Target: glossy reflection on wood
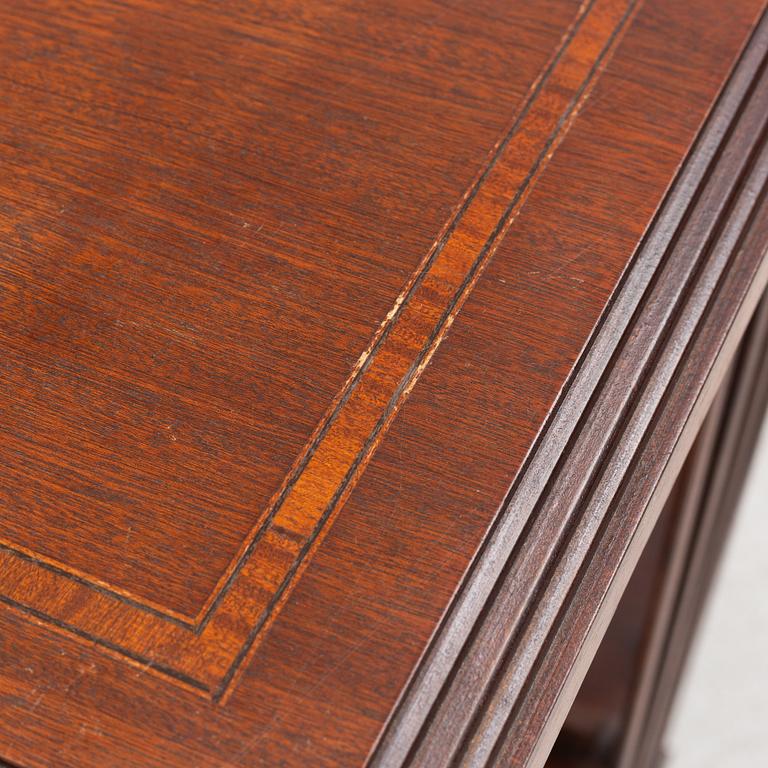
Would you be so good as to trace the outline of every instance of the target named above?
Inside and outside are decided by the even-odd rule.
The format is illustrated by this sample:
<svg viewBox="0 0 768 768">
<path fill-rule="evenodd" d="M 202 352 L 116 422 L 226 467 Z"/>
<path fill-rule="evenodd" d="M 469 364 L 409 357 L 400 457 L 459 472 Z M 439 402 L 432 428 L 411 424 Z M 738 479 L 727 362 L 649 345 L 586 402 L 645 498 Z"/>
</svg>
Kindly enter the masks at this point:
<svg viewBox="0 0 768 768">
<path fill-rule="evenodd" d="M 565 640 L 595 642 L 604 606 L 572 599 L 598 562 L 593 597 L 618 594 L 632 567 L 621 556 L 635 529 L 649 530 L 764 286 L 764 213 L 767 30 L 758 0 L 669 4 L 658 0 L 533 0 L 517 3 L 221 3 L 104 0 L 97 3 L 13 3 L 0 8 L 2 82 L 0 263 L 0 756 L 20 765 L 356 765 L 541 764 L 567 704 L 584 657 Z M 593 550 L 644 460 L 663 493 L 642 486 L 604 558 Z"/>
</svg>

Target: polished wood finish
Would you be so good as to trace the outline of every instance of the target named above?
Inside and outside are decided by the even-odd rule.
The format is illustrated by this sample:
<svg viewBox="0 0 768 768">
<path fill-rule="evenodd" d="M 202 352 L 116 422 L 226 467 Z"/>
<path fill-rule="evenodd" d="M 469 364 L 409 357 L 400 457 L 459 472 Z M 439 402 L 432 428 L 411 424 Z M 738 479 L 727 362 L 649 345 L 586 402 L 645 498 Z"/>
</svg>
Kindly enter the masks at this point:
<svg viewBox="0 0 768 768">
<path fill-rule="evenodd" d="M 2 485 L 14 494 L 4 506 L 6 596 L 201 691 L 222 695 L 254 639 L 252 635 L 293 576 L 346 475 L 352 470 L 390 399 L 468 267 L 460 260 L 474 256 L 471 237 L 485 239 L 511 192 L 517 189 L 572 94 L 551 77 L 555 103 L 544 97 L 518 119 L 526 124 L 505 147 L 511 168 L 495 153 L 484 184 L 463 204 L 460 197 L 556 46 L 572 11 L 567 3 L 545 22 L 516 8 L 505 18 L 480 14 L 467 23 L 443 13 L 444 37 L 430 55 L 456 62 L 455 77 L 434 85 L 430 60 L 420 56 L 407 8 L 383 25 L 372 19 L 325 19 L 331 8 L 295 26 L 281 4 L 255 15 L 187 14 L 181 5 L 122 9 L 90 19 L 62 12 L 57 22 L 69 36 L 62 53 L 51 39 L 47 13 L 6 9 L 13 18 L 11 128 L 27 113 L 38 116 L 21 141 L 9 142 L 12 162 L 22 168 L 13 190 L 48 206 L 34 218 L 41 244 L 25 248 L 23 223 L 10 219 L 17 257 L 8 270 L 9 317 L 23 316 L 8 336 L 7 417 L 14 430 Z M 102 67 L 117 45 L 131 46 L 112 79 L 80 58 L 92 55 Z M 183 83 L 151 80 L 173 44 Z M 542 28 L 500 68 L 486 64 L 534 25 Z M 341 46 L 367 43 L 372 25 L 378 41 L 350 68 Z M 568 54 L 588 57 L 558 71 L 588 66 L 597 42 L 588 37 L 585 50 L 571 45 Z M 53 93 L 41 86 L 38 59 L 53 46 L 45 76 L 58 84 Z M 462 219 L 440 236 L 440 228 L 458 206 Z M 490 114 L 482 98 L 484 78 L 495 96 Z M 398 65 L 396 77 L 380 58 L 385 50 Z M 421 25 L 441 21 L 425 7 Z M 227 117 L 206 117 L 217 104 Z"/>
<path fill-rule="evenodd" d="M 3 92 L 0 131 L 2 161 L 0 303 L 0 756 L 20 766 L 542 765 L 767 282 L 768 206 L 765 202 L 768 28 L 761 1 L 537 0 L 515 3 L 222 3 L 100 0 L 96 3 L 12 3 L 0 9 Z"/>
</svg>

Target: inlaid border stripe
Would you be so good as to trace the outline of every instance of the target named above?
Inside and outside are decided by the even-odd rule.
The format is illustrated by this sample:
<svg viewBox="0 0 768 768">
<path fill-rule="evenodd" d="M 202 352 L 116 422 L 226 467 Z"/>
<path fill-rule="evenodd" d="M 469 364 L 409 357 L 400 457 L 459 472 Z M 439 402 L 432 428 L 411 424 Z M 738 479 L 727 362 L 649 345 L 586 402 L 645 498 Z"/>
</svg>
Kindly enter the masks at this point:
<svg viewBox="0 0 768 768">
<path fill-rule="evenodd" d="M 174 676 L 222 698 L 273 619 L 384 435 L 387 428 L 435 352 L 498 245 L 578 113 L 640 4 L 639 0 L 592 0 L 582 5 L 554 56 L 532 87 L 525 104 L 438 241 L 395 304 L 330 411 L 279 492 L 269 511 L 205 607 L 193 632 L 180 622 L 171 625 L 159 611 L 148 612 L 103 590 L 92 597 L 100 602 L 95 614 L 84 597 L 87 587 L 79 580 L 65 585 L 73 598 L 68 601 L 45 599 L 52 585 L 66 577 L 50 569 L 34 600 L 12 598 L 39 621 L 46 617 L 38 602 L 48 603 L 51 623 L 77 629 L 76 633 L 130 658 L 149 659 L 151 672 Z"/>
<path fill-rule="evenodd" d="M 257 618 L 247 640 L 214 695 L 222 698 L 240 665 L 256 646 L 256 639 L 271 622 L 276 608 L 284 602 L 291 583 L 317 545 L 399 409 L 438 347 L 507 230 L 517 216 L 531 190 L 573 122 L 640 3 L 615 0 L 597 1 L 590 6 L 592 12 L 579 20 L 570 45 L 566 45 L 540 87 L 537 97 L 518 118 L 503 148 L 466 213 L 435 258 L 388 336 L 388 343 L 370 363 L 369 374 L 350 397 L 348 409 L 329 430 L 324 453 L 318 449 L 294 487 L 299 491 L 288 497 L 274 517 L 271 529 L 265 528 L 260 541 L 266 541 L 265 549 L 294 546 L 304 540 L 276 593 Z M 211 624 L 220 619 L 230 623 L 242 606 L 249 607 L 245 593 L 248 586 L 259 583 L 258 541 L 252 557 L 242 568 L 243 576 L 224 599 Z M 362 413 L 375 418 L 364 440 L 354 441 L 348 438 L 364 419 Z M 341 457 L 346 472 L 329 493 L 328 475 L 338 472 Z M 367 413 L 369 402 L 376 402 L 376 413 Z M 314 515 L 325 498 L 327 502 L 319 517 Z M 287 530 L 291 537 L 277 543 Z"/>
</svg>

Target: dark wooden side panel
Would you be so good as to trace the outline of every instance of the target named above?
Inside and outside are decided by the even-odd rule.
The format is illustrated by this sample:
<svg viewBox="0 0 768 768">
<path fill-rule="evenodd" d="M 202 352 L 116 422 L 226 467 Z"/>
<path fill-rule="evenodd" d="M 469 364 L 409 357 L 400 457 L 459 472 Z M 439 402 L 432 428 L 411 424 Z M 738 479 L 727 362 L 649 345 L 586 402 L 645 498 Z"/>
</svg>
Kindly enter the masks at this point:
<svg viewBox="0 0 768 768">
<path fill-rule="evenodd" d="M 725 538 L 768 400 L 766 361 L 768 350 L 768 301 L 763 299 L 732 366 L 694 444 L 625 591 L 550 755 L 546 768 L 650 768 L 662 762 L 660 739 L 682 665 Z"/>
<path fill-rule="evenodd" d="M 666 592 L 676 592 L 680 583 L 680 568 L 684 566 L 696 520 L 705 473 L 709 470 L 713 447 L 720 427 L 724 397 L 721 393 L 712 407 L 648 541 L 568 715 L 547 762 L 547 768 L 617 766 L 620 751 L 629 740 L 637 717 L 634 713 L 643 697 L 644 679 L 653 675 L 658 667 L 659 654 L 654 652 L 654 635 L 661 631 L 667 606 Z"/>
<path fill-rule="evenodd" d="M 640 717 L 640 732 L 636 743 L 628 744 L 622 768 L 651 768 L 658 763 L 663 747 L 663 734 L 689 647 L 719 562 L 738 503 L 759 431 L 763 424 L 768 402 L 768 301 L 764 301 L 740 355 L 732 384 L 728 393 L 729 400 L 717 447 L 708 469 L 708 480 L 702 500 L 698 522 L 688 554 L 684 576 L 675 593 L 673 619 L 664 636 L 663 656 L 653 676 L 650 694 Z"/>
</svg>

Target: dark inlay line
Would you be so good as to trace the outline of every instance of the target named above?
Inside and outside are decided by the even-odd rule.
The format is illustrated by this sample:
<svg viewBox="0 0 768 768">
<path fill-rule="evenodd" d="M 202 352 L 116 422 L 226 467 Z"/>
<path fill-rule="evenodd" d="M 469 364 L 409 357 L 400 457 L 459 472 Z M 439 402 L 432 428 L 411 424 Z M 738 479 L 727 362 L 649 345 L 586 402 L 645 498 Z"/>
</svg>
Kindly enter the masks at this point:
<svg viewBox="0 0 768 768">
<path fill-rule="evenodd" d="M 755 41 L 762 26 L 767 23 L 768 15 L 764 15 L 754 30 L 732 69 L 727 85 L 720 92 L 689 152 L 668 198 L 674 198 L 683 186 L 688 159 L 694 156 L 707 142 L 712 140 L 710 133 L 719 116 L 717 111 L 730 95 L 729 87 L 747 61 L 755 58 Z M 599 334 L 640 258 L 654 237 L 655 228 L 666 215 L 668 204 L 666 200 L 664 205 L 660 207 L 636 251 L 629 268 L 625 270 L 586 348 L 578 361 L 551 414 L 555 414 L 566 399 Z M 746 105 L 755 86 L 754 72 L 743 95 L 738 97 L 738 103 L 728 118 L 728 124 L 723 135 L 716 139 L 718 142 L 689 203 L 682 218 L 675 226 L 675 231 L 670 242 L 664 248 L 666 254 L 673 247 L 681 229 L 690 216 L 692 210 L 723 151 L 727 138 L 732 132 Z M 533 462 L 533 458 L 542 444 L 546 442 L 554 419 L 550 418 L 524 463 L 502 506 L 506 510 L 517 492 L 522 478 Z M 488 603 L 478 614 L 479 618 L 462 645 L 462 649 L 456 660 L 456 665 L 460 664 L 466 655 L 467 649 L 475 637 L 479 623 L 488 611 L 488 607 L 498 593 L 508 568 L 508 563 L 502 570 L 489 594 Z M 441 684 L 438 695 L 429 707 L 430 714 L 439 707 L 445 695 L 445 689 L 453 678 L 456 666 Z M 533 514 L 525 524 L 507 561 L 511 562 L 524 541 L 533 522 Z M 502 519 L 502 514 L 495 522 L 473 564 L 473 569 L 481 559 Z M 426 718 L 417 729 L 417 734 L 408 751 L 408 760 L 415 753 L 427 724 Z M 371 765 L 381 765 L 382 755 L 388 751 L 383 738 L 375 750 Z M 438 638 L 446 634 L 446 622 L 443 622 L 430 644 L 424 659 L 429 658 Z M 571 436 L 556 463 L 555 475 L 564 462 L 574 440 Z M 407 700 L 418 674 L 413 676 L 402 701 Z M 611 355 L 607 368 L 611 368 L 618 354 L 618 347 Z M 541 491 L 539 499 L 546 494 L 553 481 L 549 480 Z M 761 71 L 766 61 L 758 58 L 757 73 Z M 658 273 L 654 273 L 649 286 L 656 281 Z M 590 399 L 590 403 L 594 401 L 594 394 Z"/>
<path fill-rule="evenodd" d="M 597 1 L 589 0 L 588 4 L 582 8 L 561 42 L 560 46 L 546 67 L 514 121 L 512 126 L 499 143 L 447 227 L 413 281 L 382 332 L 371 347 L 370 353 L 353 377 L 342 388 L 343 394 L 310 443 L 300 461 L 290 472 L 286 484 L 269 510 L 263 522 L 238 560 L 232 571 L 199 621 L 186 620 L 112 590 L 87 578 L 46 562 L 6 544 L 0 544 L 2 548 L 18 557 L 120 602 L 168 621 L 184 629 L 194 630 L 199 636 L 252 553 L 315 452 L 351 396 L 407 304 L 450 238 L 483 184 L 531 108 L 549 77 Z M 523 184 L 528 184 L 528 176 Z M 40 611 L 41 617 L 47 615 Z"/>
<path fill-rule="evenodd" d="M 50 623 L 62 630 L 69 632 L 81 638 L 126 657 L 151 670 L 155 671 L 172 678 L 205 693 L 210 693 L 210 688 L 203 683 L 185 674 L 134 652 L 119 645 L 93 635 L 73 625 L 50 616 L 29 606 L 23 604 L 4 595 L 0 594 L 0 602 L 23 613 L 28 614 L 41 621 Z"/>
<path fill-rule="evenodd" d="M 362 449 L 357 455 L 345 477 L 283 581 L 246 640 L 213 696 L 214 701 L 219 701 L 272 611 L 282 595 L 346 489 L 369 450 L 376 441 L 383 427 L 397 406 L 399 399 L 428 353 L 434 341 L 440 334 L 446 322 L 482 264 L 486 255 L 499 235 L 559 135 L 563 125 L 567 122 L 639 0 L 632 0 L 617 26 L 612 32 L 588 73 L 561 116 L 522 184 L 500 218 L 432 332 L 429 338 L 402 379 Z"/>
<path fill-rule="evenodd" d="M 296 482 L 364 375 L 413 295 L 423 282 L 433 263 L 440 254 L 480 189 L 532 107 L 547 81 L 595 4 L 596 0 L 590 0 L 565 35 L 559 48 L 543 72 L 514 121 L 512 126 L 499 143 L 483 171 L 474 184 L 446 230 L 418 272 L 381 334 L 372 345 L 370 353 L 355 375 L 345 385 L 344 393 L 319 430 L 300 462 L 290 474 L 288 481 L 227 579 L 206 611 L 196 628 L 198 634 L 202 632 L 271 523 Z M 530 172 L 526 177 L 520 190 L 524 190 L 530 179 Z M 516 194 L 515 203 L 519 200 L 520 194 Z M 348 482 L 345 477 L 342 487 Z M 499 228 L 497 224 L 493 237 Z M 536 162 L 537 167 L 540 162 L 540 157 Z M 406 377 L 412 375 L 410 369 Z M 487 251 L 484 247 L 481 256 Z M 378 423 L 374 431 L 380 428 Z"/>
<path fill-rule="evenodd" d="M 192 620 L 186 620 L 167 613 L 159 609 L 141 602 L 65 569 L 47 562 L 5 543 L 0 543 L 0 549 L 11 553 L 16 557 L 86 587 L 115 600 L 156 616 L 186 629 L 192 630 L 195 624 Z"/>
</svg>

